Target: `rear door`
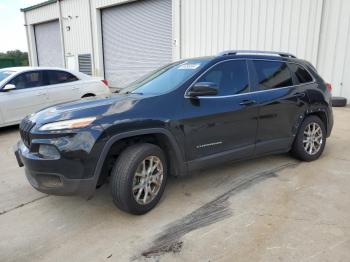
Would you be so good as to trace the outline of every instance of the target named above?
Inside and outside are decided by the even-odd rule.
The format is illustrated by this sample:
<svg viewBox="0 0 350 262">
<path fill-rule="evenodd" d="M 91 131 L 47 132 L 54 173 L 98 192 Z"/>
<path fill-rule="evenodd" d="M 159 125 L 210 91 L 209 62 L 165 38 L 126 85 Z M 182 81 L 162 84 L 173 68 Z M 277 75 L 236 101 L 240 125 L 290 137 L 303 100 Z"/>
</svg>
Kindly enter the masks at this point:
<svg viewBox="0 0 350 262">
<path fill-rule="evenodd" d="M 3 113 L 4 122 L 8 124 L 17 123 L 27 115 L 37 111 L 44 108 L 48 105 L 47 93 L 44 81 L 44 76 L 42 71 L 32 71 L 28 72 L 22 73 L 12 79 L 8 84 L 12 84 L 16 86 L 16 89 L 9 91 L 0 93 L 0 106 Z"/>
<path fill-rule="evenodd" d="M 59 70 L 46 70 L 45 73 L 48 85 L 47 91 L 48 93 L 48 97 L 50 105 L 77 100 L 81 98 L 80 88 L 81 86 L 80 80 L 74 75 L 68 72 Z"/>
<path fill-rule="evenodd" d="M 254 82 L 254 92 L 252 93 L 253 99 L 257 102 L 259 109 L 257 138 L 256 143 L 256 154 L 259 154 L 287 150 L 291 145 L 299 123 L 307 107 L 308 101 L 306 94 L 306 87 L 296 83 L 292 73 L 287 63 L 282 61 L 264 60 L 252 60 L 249 62 Z"/>
<path fill-rule="evenodd" d="M 218 161 L 223 160 L 244 158 L 253 154 L 257 127 L 257 109 L 253 104 L 245 103 L 251 100 L 250 89 L 250 85 L 246 60 L 229 60 L 218 63 L 201 76 L 196 82 L 214 82 L 219 88 L 219 93 L 215 96 L 192 98 L 185 98 L 184 108 L 186 117 L 183 122 L 186 139 L 186 147 L 187 159 L 191 161 L 192 159 L 194 167 L 201 159 L 206 161 L 211 158 Z"/>
</svg>

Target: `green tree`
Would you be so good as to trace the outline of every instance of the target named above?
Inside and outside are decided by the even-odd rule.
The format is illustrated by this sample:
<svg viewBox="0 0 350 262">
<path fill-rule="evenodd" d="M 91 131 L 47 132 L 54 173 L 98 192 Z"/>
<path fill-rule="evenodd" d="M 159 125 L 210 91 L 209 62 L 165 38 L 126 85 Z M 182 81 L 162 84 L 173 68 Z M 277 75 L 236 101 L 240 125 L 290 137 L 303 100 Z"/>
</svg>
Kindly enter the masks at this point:
<svg viewBox="0 0 350 262">
<path fill-rule="evenodd" d="M 11 50 L 13 51 L 8 51 L 5 53 L 1 53 L 0 51 L 0 60 L 12 60 L 15 66 L 28 66 L 29 62 L 28 61 L 28 54 L 27 52 L 23 52 L 19 50 Z"/>
</svg>

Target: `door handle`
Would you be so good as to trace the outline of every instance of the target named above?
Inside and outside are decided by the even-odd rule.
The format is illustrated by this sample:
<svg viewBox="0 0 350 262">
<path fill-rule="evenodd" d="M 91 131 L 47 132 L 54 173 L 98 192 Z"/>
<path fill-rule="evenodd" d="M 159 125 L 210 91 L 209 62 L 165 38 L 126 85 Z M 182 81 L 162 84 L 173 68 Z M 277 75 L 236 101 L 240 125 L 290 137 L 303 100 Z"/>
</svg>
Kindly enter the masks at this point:
<svg viewBox="0 0 350 262">
<path fill-rule="evenodd" d="M 255 100 L 243 100 L 240 104 L 240 105 L 245 106 L 249 106 L 257 103 L 256 102 Z"/>
<path fill-rule="evenodd" d="M 38 93 L 37 96 L 44 96 L 46 94 L 44 93 Z"/>
</svg>

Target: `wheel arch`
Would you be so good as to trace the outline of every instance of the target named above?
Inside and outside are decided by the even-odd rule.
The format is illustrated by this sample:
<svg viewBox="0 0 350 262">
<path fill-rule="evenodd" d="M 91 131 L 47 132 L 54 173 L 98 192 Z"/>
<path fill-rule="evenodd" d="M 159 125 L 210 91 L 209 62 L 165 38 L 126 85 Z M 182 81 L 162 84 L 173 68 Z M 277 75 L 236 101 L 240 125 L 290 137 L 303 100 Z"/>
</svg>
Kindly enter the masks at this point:
<svg viewBox="0 0 350 262">
<path fill-rule="evenodd" d="M 293 134 L 293 138 L 291 144 L 291 146 L 294 142 L 297 134 L 303 122 L 307 117 L 311 116 L 315 116 L 319 117 L 324 124 L 326 130 L 327 136 L 328 137 L 330 133 L 330 129 L 328 128 L 331 128 L 329 122 L 327 111 L 325 108 L 315 108 L 307 110 L 303 115 L 301 115 L 298 119 L 294 127 Z"/>
<path fill-rule="evenodd" d="M 319 110 L 313 110 L 307 113 L 306 116 L 311 116 L 313 115 L 319 117 L 323 123 L 326 130 L 327 135 L 329 133 L 329 129 L 328 116 L 326 111 L 321 109 L 317 109 Z"/>
<path fill-rule="evenodd" d="M 154 143 L 162 148 L 167 157 L 169 163 L 169 167 L 172 173 L 176 176 L 181 176 L 187 174 L 187 167 L 184 159 L 183 154 L 179 146 L 171 132 L 166 129 L 162 128 L 153 128 L 147 129 L 133 131 L 117 134 L 111 137 L 106 143 L 103 148 L 98 161 L 95 169 L 94 174 L 95 188 L 101 178 L 103 181 L 104 171 L 104 167 L 108 169 L 110 153 L 114 153 L 111 150 L 115 149 L 117 153 L 122 152 L 129 144 L 126 142 L 130 141 L 137 142 L 138 139 L 145 143 L 150 141 L 147 139 L 155 138 L 158 143 Z"/>
<path fill-rule="evenodd" d="M 81 98 L 93 97 L 97 96 L 95 94 L 91 93 L 88 93 L 84 94 Z"/>
</svg>

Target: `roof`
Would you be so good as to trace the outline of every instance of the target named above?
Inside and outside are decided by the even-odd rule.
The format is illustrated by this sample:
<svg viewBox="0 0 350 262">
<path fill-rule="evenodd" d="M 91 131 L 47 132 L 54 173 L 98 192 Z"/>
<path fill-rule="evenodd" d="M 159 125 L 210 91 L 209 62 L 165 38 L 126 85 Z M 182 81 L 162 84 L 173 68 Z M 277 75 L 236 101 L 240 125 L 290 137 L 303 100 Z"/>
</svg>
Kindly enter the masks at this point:
<svg viewBox="0 0 350 262">
<path fill-rule="evenodd" d="M 57 2 L 59 0 L 47 0 L 47 1 L 34 5 L 24 8 L 19 9 L 23 12 L 30 11 L 44 6 L 52 4 Z"/>
<path fill-rule="evenodd" d="M 23 72 L 31 71 L 36 70 L 58 70 L 68 72 L 73 74 L 79 78 L 82 79 L 87 79 L 92 77 L 78 71 L 73 70 L 64 68 L 54 67 L 48 67 L 26 66 L 22 66 L 20 67 L 9 67 L 0 69 L 0 71 L 7 71 L 14 72 L 14 74 L 19 74 Z M 100 77 L 94 77 L 92 78 L 100 79 Z M 2 84 L 1 80 L 0 83 L 1 84 Z"/>
<path fill-rule="evenodd" d="M 262 56 L 260 55 L 273 56 L 277 56 L 285 58 L 296 58 L 296 56 L 292 54 L 284 52 L 269 51 L 253 50 L 229 50 L 225 51 L 221 51 L 217 56 L 237 55 L 249 55 L 253 56 L 255 55 Z"/>
<path fill-rule="evenodd" d="M 53 67 L 42 67 L 26 66 L 21 66 L 19 67 L 11 67 L 3 68 L 2 70 L 17 72 L 27 71 L 34 70 L 48 70 L 52 69 L 54 70 L 58 70 L 71 71 L 63 68 Z"/>
</svg>

